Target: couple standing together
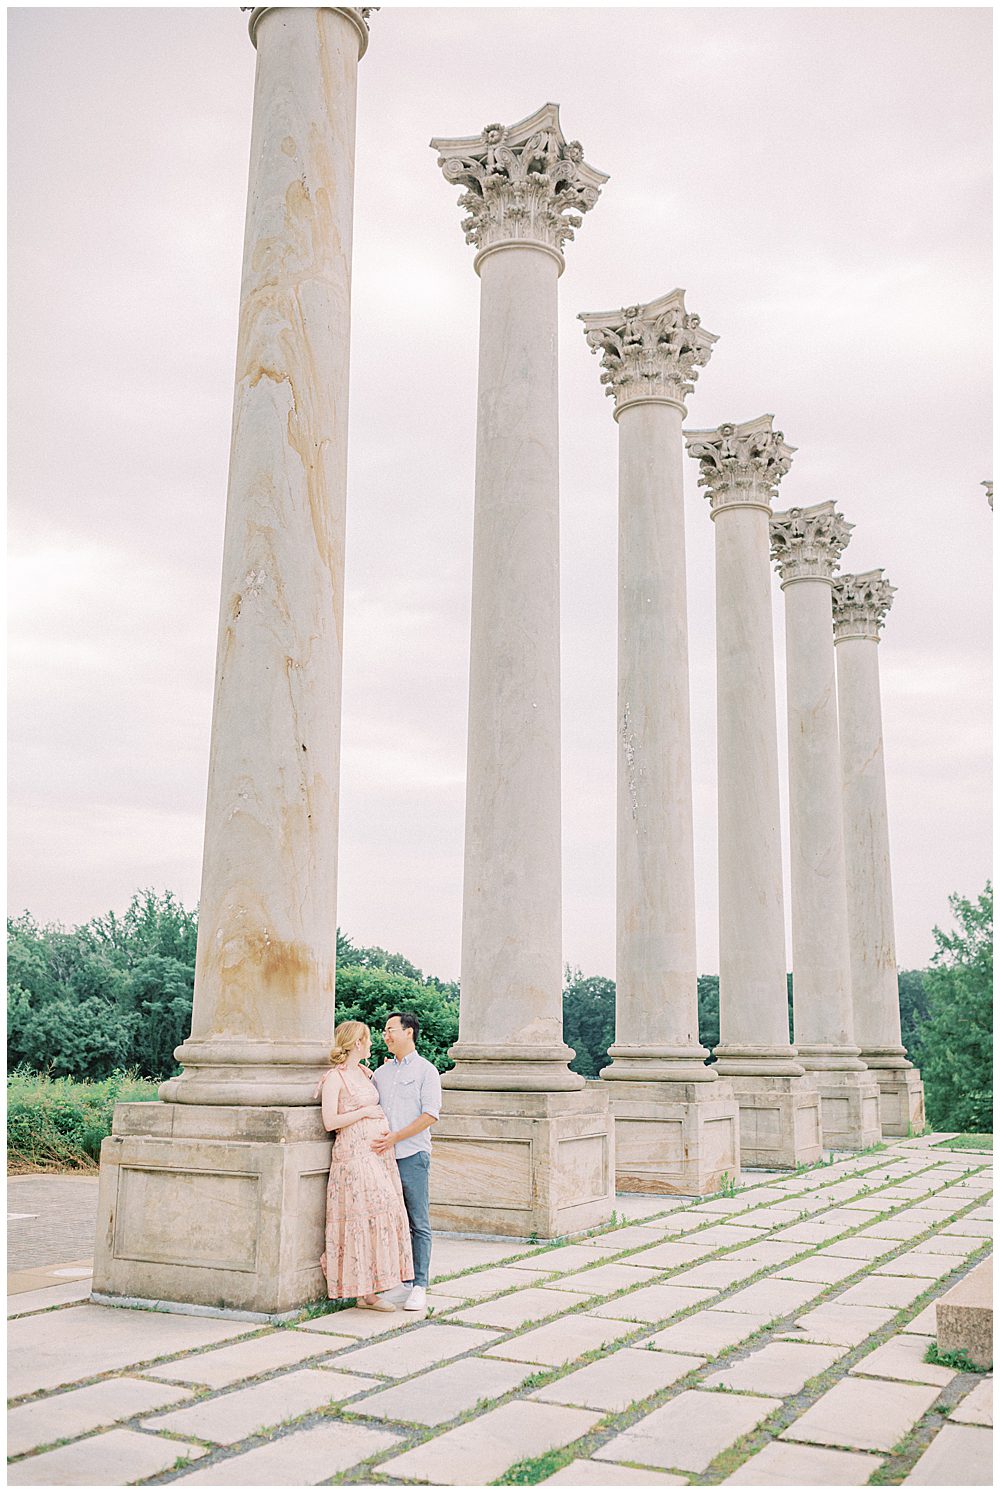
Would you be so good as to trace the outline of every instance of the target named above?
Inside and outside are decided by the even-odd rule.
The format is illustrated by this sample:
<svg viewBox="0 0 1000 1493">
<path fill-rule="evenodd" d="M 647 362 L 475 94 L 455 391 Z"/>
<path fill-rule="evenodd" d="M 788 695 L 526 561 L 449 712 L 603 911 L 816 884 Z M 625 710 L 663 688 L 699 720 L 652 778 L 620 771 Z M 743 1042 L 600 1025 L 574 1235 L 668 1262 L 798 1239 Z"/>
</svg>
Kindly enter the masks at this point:
<svg viewBox="0 0 1000 1493">
<path fill-rule="evenodd" d="M 405 1010 L 388 1016 L 383 1034 L 390 1057 L 373 1075 L 363 1064 L 371 1053 L 371 1031 L 363 1022 L 345 1021 L 335 1028 L 330 1067 L 318 1086 L 324 1126 L 335 1134 L 327 1196 L 325 1251 L 321 1261 L 331 1299 L 355 1298 L 359 1307 L 391 1313 L 399 1301 L 407 1311 L 425 1308 L 431 1252 L 429 1206 L 430 1128 L 440 1116 L 441 1086 L 438 1070 L 415 1050 L 420 1020 Z"/>
</svg>

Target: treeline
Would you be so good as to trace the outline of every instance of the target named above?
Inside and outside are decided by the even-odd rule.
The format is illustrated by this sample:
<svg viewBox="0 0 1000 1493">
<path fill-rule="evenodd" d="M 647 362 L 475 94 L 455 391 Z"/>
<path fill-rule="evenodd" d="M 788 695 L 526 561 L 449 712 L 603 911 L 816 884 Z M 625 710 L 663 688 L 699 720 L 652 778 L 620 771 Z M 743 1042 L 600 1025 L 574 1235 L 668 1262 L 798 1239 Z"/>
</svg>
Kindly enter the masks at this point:
<svg viewBox="0 0 1000 1493">
<path fill-rule="evenodd" d="M 72 1079 L 98 1081 L 129 1068 L 157 1081 L 178 1071 L 172 1054 L 190 1030 L 197 919 L 170 894 L 146 891 L 136 894 L 122 917 L 110 913 L 71 930 L 39 925 L 28 913 L 8 921 L 8 1066 Z M 934 929 L 937 949 L 928 970 L 899 972 L 903 1043 L 924 1074 L 930 1123 L 944 1129 L 987 1132 L 991 1127 L 992 888 L 989 882 L 980 898 L 949 898 L 958 927 L 953 934 Z M 443 1071 L 451 1065 L 446 1053 L 458 1035 L 459 985 L 426 975 L 402 956 L 378 947 L 360 947 L 337 931 L 337 1018 L 365 1020 L 373 1029 L 375 1060 L 385 1055 L 379 1034 L 387 1014 L 405 1006 L 421 1019 L 421 1050 Z M 577 1054 L 571 1067 L 586 1077 L 597 1077 L 614 1039 L 615 981 L 567 968 L 564 992 L 564 1035 Z M 712 1050 L 719 1042 L 719 976 L 698 978 L 699 1035 L 703 1046 Z M 788 976 L 789 1022 L 792 1031 L 792 976 Z"/>
</svg>

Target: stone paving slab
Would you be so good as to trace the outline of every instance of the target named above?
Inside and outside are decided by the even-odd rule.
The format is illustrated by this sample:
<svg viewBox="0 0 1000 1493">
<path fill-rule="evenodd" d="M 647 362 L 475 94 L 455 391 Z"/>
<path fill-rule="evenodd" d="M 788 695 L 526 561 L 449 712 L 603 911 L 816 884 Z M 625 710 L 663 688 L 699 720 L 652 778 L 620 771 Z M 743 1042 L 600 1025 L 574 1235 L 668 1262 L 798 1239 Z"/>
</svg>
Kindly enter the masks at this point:
<svg viewBox="0 0 1000 1493">
<path fill-rule="evenodd" d="M 816 1447 L 799 1446 L 773 1441 L 742 1465 L 735 1474 L 724 1480 L 724 1485 L 813 1487 L 818 1486 L 859 1486 L 867 1483 L 871 1475 L 881 1464 L 881 1459 L 875 1456 Z"/>
<path fill-rule="evenodd" d="M 890 1253 L 896 1246 L 893 1241 L 883 1239 L 865 1238 L 856 1235 L 826 1245 L 823 1251 L 824 1255 L 858 1259 L 859 1261 L 879 1259 Z"/>
<path fill-rule="evenodd" d="M 10 1295 L 7 1299 L 7 1319 L 46 1309 L 53 1306 L 87 1301 L 91 1292 L 90 1279 L 80 1282 L 68 1282 L 62 1285 L 55 1285 Z"/>
<path fill-rule="evenodd" d="M 570 1311 L 573 1305 L 581 1305 L 587 1298 L 583 1294 L 573 1295 L 567 1292 L 543 1288 L 530 1287 L 514 1294 L 473 1306 L 456 1313 L 450 1313 L 448 1320 L 473 1325 L 490 1326 L 509 1330 L 516 1329 L 526 1324 Z"/>
<path fill-rule="evenodd" d="M 992 1223 L 988 1220 L 979 1220 L 969 1217 L 965 1217 L 954 1222 L 942 1230 L 940 1238 L 962 1236 L 983 1239 L 992 1238 Z"/>
<path fill-rule="evenodd" d="M 382 1342 L 367 1345 L 338 1355 L 336 1359 L 326 1361 L 332 1366 L 349 1373 L 373 1374 L 393 1378 L 404 1378 L 495 1342 L 498 1333 L 454 1325 L 424 1323 L 413 1331 Z"/>
<path fill-rule="evenodd" d="M 294 1331 L 320 1334 L 325 1337 L 334 1336 L 342 1340 L 354 1341 L 382 1336 L 426 1318 L 426 1312 L 405 1312 L 398 1310 L 392 1314 L 355 1308 L 328 1313 L 294 1324 Z"/>
<path fill-rule="evenodd" d="M 671 1276 L 670 1285 L 712 1288 L 716 1290 L 725 1289 L 757 1273 L 762 1267 L 758 1262 L 743 1260 L 734 1260 L 726 1257 L 708 1261 Z"/>
<path fill-rule="evenodd" d="M 186 1388 L 151 1384 L 135 1378 L 118 1377 L 26 1404 L 9 1412 L 7 1422 L 7 1457 L 18 1456 L 54 1442 L 81 1436 L 100 1428 L 113 1426 L 117 1422 L 189 1399 L 193 1391 Z"/>
<path fill-rule="evenodd" d="M 688 1389 L 596 1450 L 593 1455 L 596 1460 L 634 1462 L 661 1468 L 674 1468 L 690 1472 L 703 1472 L 715 1458 L 733 1442 L 751 1430 L 781 1405 L 780 1400 L 747 1395 L 729 1395 Z"/>
<path fill-rule="evenodd" d="M 677 1323 L 664 1329 L 649 1339 L 651 1347 L 661 1351 L 699 1354 L 706 1357 L 713 1357 L 749 1336 L 767 1323 L 767 1314 L 731 1313 L 722 1310 L 704 1309 Z"/>
<path fill-rule="evenodd" d="M 864 1375 L 945 1387 L 956 1376 L 954 1370 L 942 1366 L 924 1362 L 924 1357 L 935 1338 L 913 1334 L 898 1334 L 860 1360 L 849 1372 L 853 1375 Z"/>
<path fill-rule="evenodd" d="M 984 1240 L 980 1238 L 941 1232 L 928 1239 L 915 1244 L 909 1253 L 949 1254 L 955 1257 L 957 1262 L 960 1258 L 974 1253 L 982 1247 Z"/>
<path fill-rule="evenodd" d="M 827 1243 L 855 1224 L 853 1223 L 829 1222 L 819 1219 L 799 1223 L 783 1229 L 776 1236 L 780 1242 L 795 1242 L 801 1246 Z"/>
<path fill-rule="evenodd" d="M 849 1287 L 836 1298 L 837 1304 L 882 1307 L 890 1307 L 896 1310 L 909 1305 L 928 1288 L 926 1280 L 909 1276 L 895 1276 L 871 1274 L 863 1280 Z"/>
<path fill-rule="evenodd" d="M 793 1243 L 783 1243 L 774 1239 L 764 1239 L 729 1252 L 726 1257 L 727 1261 L 736 1262 L 751 1261 L 759 1268 L 767 1266 L 783 1264 L 804 1252 L 805 1246 Z"/>
<path fill-rule="evenodd" d="M 234 1444 L 264 1429 L 376 1386 L 377 1380 L 352 1375 L 330 1374 L 317 1369 L 302 1369 L 243 1389 L 235 1389 L 177 1411 L 173 1411 L 142 1422 L 145 1429 L 196 1437 L 225 1446 Z"/>
<path fill-rule="evenodd" d="M 987 1377 L 974 1387 L 949 1414 L 949 1420 L 959 1423 L 993 1427 L 993 1377 Z"/>
<path fill-rule="evenodd" d="M 512 1262 L 506 1269 L 522 1271 L 529 1270 L 542 1274 L 578 1272 L 595 1263 L 595 1248 L 573 1243 L 539 1254 L 533 1254 L 522 1261 Z M 600 1250 L 596 1258 L 611 1254 L 612 1249 Z"/>
<path fill-rule="evenodd" d="M 696 1242 L 703 1244 L 711 1244 L 717 1248 L 752 1243 L 757 1236 L 756 1231 L 743 1225 L 726 1223 L 712 1225 L 698 1233 Z"/>
<path fill-rule="evenodd" d="M 8 1484 L 12 1486 L 39 1486 L 94 1485 L 118 1488 L 142 1478 L 152 1477 L 171 1468 L 179 1457 L 196 1458 L 205 1455 L 204 1448 L 183 1441 L 146 1435 L 128 1429 L 117 1429 L 25 1459 L 6 1468 Z"/>
<path fill-rule="evenodd" d="M 98 1178 L 94 1173 L 71 1175 L 23 1175 L 7 1177 L 7 1205 L 10 1213 L 29 1215 L 8 1220 L 7 1268 L 13 1271 L 92 1256 L 96 1225 Z"/>
<path fill-rule="evenodd" d="M 742 1216 L 741 1227 L 766 1230 L 785 1225 L 791 1225 L 798 1221 L 800 1211 L 797 1207 L 773 1205 L 755 1210 Z"/>
<path fill-rule="evenodd" d="M 75 1382 L 107 1372 L 127 1368 L 167 1355 L 226 1341 L 254 1330 L 250 1323 L 88 1304 L 12 1320 L 8 1329 L 8 1396 L 13 1398 Z"/>
<path fill-rule="evenodd" d="M 499 1398 L 513 1389 L 537 1369 L 537 1365 L 476 1357 L 450 1363 L 402 1383 L 390 1386 L 356 1401 L 351 1408 L 354 1413 L 435 1427 L 470 1411 L 483 1399 Z"/>
<path fill-rule="evenodd" d="M 145 1377 L 191 1384 L 206 1385 L 214 1389 L 224 1388 L 238 1381 L 287 1367 L 324 1352 L 328 1345 L 313 1335 L 303 1335 L 290 1331 L 277 1331 L 189 1357 L 143 1371 Z M 353 1341 L 345 1338 L 344 1343 Z"/>
<path fill-rule="evenodd" d="M 594 1315 L 577 1314 L 532 1330 L 484 1351 L 483 1357 L 508 1359 L 554 1367 L 573 1360 L 583 1353 L 607 1346 L 630 1332 L 632 1325 L 624 1322 L 601 1320 Z"/>
<path fill-rule="evenodd" d="M 903 1241 L 916 1238 L 940 1223 L 940 1216 L 932 1213 L 915 1213 L 911 1211 L 869 1224 L 862 1232 L 861 1237 L 893 1239 Z"/>
<path fill-rule="evenodd" d="M 903 1481 L 903 1485 L 985 1487 L 992 1486 L 992 1431 L 977 1427 L 955 1426 L 948 1424 L 943 1427 Z"/>
<path fill-rule="evenodd" d="M 594 1295 L 604 1296 L 636 1285 L 643 1281 L 654 1280 L 659 1273 L 656 1269 L 624 1262 L 610 1263 L 585 1271 L 573 1273 L 550 1283 L 549 1289 L 564 1290 L 586 1297 Z"/>
<path fill-rule="evenodd" d="M 600 1418 L 597 1413 L 541 1403 L 510 1402 L 379 1465 L 379 1471 L 390 1476 L 453 1486 L 482 1486 L 494 1480 L 518 1460 L 532 1458 L 575 1441 L 588 1432 Z"/>
<path fill-rule="evenodd" d="M 936 1399 L 940 1391 L 938 1387 L 882 1381 L 876 1393 L 869 1382 L 847 1377 L 831 1388 L 780 1435 L 782 1440 L 802 1441 L 874 1452 L 888 1452 L 899 1442 Z"/>
<path fill-rule="evenodd" d="M 389 1432 L 357 1425 L 333 1422 L 291 1432 L 261 1446 L 175 1479 L 176 1484 L 291 1487 L 316 1485 L 399 1442 L 400 1438 Z"/>
<path fill-rule="evenodd" d="M 821 1252 L 779 1269 L 774 1275 L 774 1279 L 787 1279 L 824 1284 L 836 1284 L 864 1268 L 862 1264 L 856 1260 L 840 1256 L 827 1256 Z"/>
<path fill-rule="evenodd" d="M 549 1268 L 529 1270 L 507 1266 L 447 1281 L 442 1287 L 449 1295 L 468 1301 L 477 1301 L 513 1289 L 521 1289 L 543 1279 L 553 1272 Z"/>
<path fill-rule="evenodd" d="M 636 1322 L 653 1322 L 662 1320 L 689 1309 L 719 1293 L 711 1288 L 680 1287 L 665 1283 L 643 1287 L 593 1310 L 593 1315 L 607 1317 Z"/>
<path fill-rule="evenodd" d="M 687 1486 L 687 1479 L 668 1474 L 579 1459 L 572 1462 L 542 1482 L 541 1486 L 611 1486 L 630 1485 L 637 1486 L 676 1485 Z"/>
<path fill-rule="evenodd" d="M 772 1277 L 767 1277 L 728 1296 L 722 1304 L 726 1311 L 764 1314 L 767 1320 L 774 1320 L 798 1310 L 824 1290 L 823 1285 L 818 1283 L 776 1279 Z"/>
<path fill-rule="evenodd" d="M 936 1336 L 936 1301 L 933 1301 L 915 1316 L 901 1326 L 900 1331 L 905 1334 L 914 1333 L 922 1335 Z"/>
<path fill-rule="evenodd" d="M 927 1282 L 947 1276 L 960 1265 L 960 1260 L 954 1256 L 920 1252 L 913 1250 L 895 1257 L 884 1264 L 875 1266 L 873 1276 L 889 1275 L 922 1277 L 925 1281 L 925 1290 Z"/>
<path fill-rule="evenodd" d="M 799 1392 L 808 1381 L 834 1364 L 847 1351 L 841 1346 L 777 1340 L 703 1379 L 704 1386 L 784 1397 Z"/>
<path fill-rule="evenodd" d="M 715 1247 L 700 1243 L 695 1240 L 687 1241 L 678 1240 L 661 1244 L 649 1249 L 645 1249 L 631 1258 L 638 1264 L 659 1270 L 673 1269 L 702 1260 L 715 1253 Z"/>
<path fill-rule="evenodd" d="M 624 1348 L 565 1376 L 561 1379 L 532 1393 L 530 1399 L 611 1412 L 621 1412 L 676 1382 L 704 1362 L 701 1357 L 652 1352 L 645 1348 Z"/>
<path fill-rule="evenodd" d="M 474 1266 L 490 1265 L 524 1253 L 525 1246 L 515 1241 L 504 1243 L 482 1240 L 456 1238 L 435 1233 L 433 1243 L 431 1277 L 432 1284 L 444 1277 Z"/>
<path fill-rule="evenodd" d="M 891 1320 L 895 1313 L 884 1308 L 843 1305 L 837 1301 L 822 1304 L 798 1319 L 792 1328 L 782 1333 L 783 1338 L 841 1345 L 847 1347 L 857 1346 Z"/>
</svg>

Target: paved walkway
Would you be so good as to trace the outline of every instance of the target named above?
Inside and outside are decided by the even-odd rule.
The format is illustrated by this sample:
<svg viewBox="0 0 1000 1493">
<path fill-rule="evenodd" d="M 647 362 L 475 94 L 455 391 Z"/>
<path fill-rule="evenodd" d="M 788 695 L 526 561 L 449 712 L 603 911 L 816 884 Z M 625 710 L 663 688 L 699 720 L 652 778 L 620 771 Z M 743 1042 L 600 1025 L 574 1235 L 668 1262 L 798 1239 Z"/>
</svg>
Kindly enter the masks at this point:
<svg viewBox="0 0 1000 1493">
<path fill-rule="evenodd" d="M 60 1264 L 79 1257 L 92 1257 L 96 1223 L 98 1181 L 96 1173 L 79 1175 L 39 1174 L 12 1176 L 7 1179 L 8 1239 L 8 1272 L 36 1271 L 45 1266 Z"/>
<path fill-rule="evenodd" d="M 167 1483 L 215 1485 L 420 1484 L 481 1486 L 495 1481 L 571 1485 L 859 1485 L 867 1482 L 969 1487 L 990 1485 L 991 1378 L 925 1362 L 934 1338 L 934 1300 L 990 1251 L 990 1157 L 932 1149 L 923 1139 L 781 1177 L 757 1178 L 735 1194 L 703 1201 L 622 1198 L 617 1225 L 569 1244 L 531 1248 L 444 1237 L 436 1243 L 431 1312 L 422 1320 L 347 1310 L 264 1330 L 239 1322 L 109 1308 L 66 1299 L 87 1289 L 73 1283 L 10 1298 L 10 1484 Z"/>
</svg>

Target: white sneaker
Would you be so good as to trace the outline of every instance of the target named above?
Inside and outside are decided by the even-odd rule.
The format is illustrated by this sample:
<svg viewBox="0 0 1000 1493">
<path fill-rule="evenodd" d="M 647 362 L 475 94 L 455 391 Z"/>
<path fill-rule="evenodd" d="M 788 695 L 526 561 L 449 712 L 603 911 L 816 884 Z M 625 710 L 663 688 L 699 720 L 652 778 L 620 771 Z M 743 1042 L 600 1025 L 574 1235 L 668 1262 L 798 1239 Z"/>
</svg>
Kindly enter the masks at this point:
<svg viewBox="0 0 1000 1493">
<path fill-rule="evenodd" d="M 427 1302 L 427 1295 L 426 1288 L 414 1285 L 403 1303 L 403 1309 L 409 1311 L 422 1310 L 426 1308 Z"/>
<path fill-rule="evenodd" d="M 395 1305 L 401 1305 L 406 1299 L 413 1287 L 401 1284 L 380 1293 L 380 1299 L 391 1303 Z"/>
</svg>

